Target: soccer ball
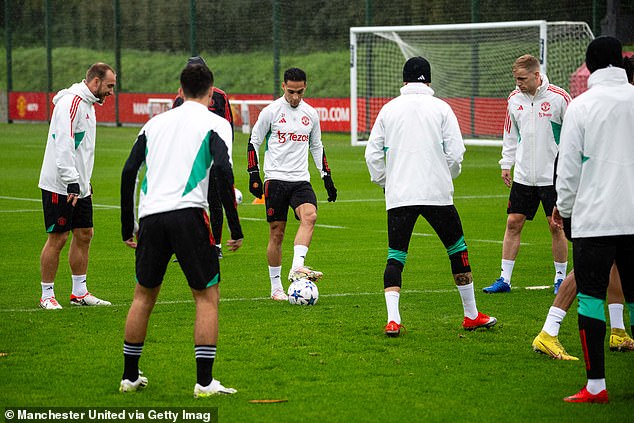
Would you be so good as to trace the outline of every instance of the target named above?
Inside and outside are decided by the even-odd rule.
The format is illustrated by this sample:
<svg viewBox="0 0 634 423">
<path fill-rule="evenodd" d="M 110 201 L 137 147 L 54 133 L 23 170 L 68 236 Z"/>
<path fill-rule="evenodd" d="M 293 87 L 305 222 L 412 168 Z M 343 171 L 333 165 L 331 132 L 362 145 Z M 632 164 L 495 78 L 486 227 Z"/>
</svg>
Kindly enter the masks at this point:
<svg viewBox="0 0 634 423">
<path fill-rule="evenodd" d="M 289 287 L 287 293 L 289 303 L 299 305 L 314 305 L 317 303 L 319 296 L 319 292 L 316 284 L 309 280 L 302 278 L 303 279 L 298 279 L 292 282 Z"/>
<path fill-rule="evenodd" d="M 236 188 L 234 188 L 235 192 L 235 196 L 236 202 L 237 205 L 241 204 L 243 200 L 243 196 L 241 192 L 241 191 Z"/>
</svg>

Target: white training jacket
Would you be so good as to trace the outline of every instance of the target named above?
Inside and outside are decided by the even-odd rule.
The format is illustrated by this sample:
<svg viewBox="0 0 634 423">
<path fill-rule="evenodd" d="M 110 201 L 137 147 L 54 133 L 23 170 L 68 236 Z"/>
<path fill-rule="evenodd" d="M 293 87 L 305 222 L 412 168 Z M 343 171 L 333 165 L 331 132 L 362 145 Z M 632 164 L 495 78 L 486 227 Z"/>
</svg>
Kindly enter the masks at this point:
<svg viewBox="0 0 634 423">
<path fill-rule="evenodd" d="M 499 162 L 501 169 L 511 169 L 514 165 L 513 181 L 527 186 L 546 186 L 553 185 L 554 167 L 554 162 L 557 155 L 561 126 L 567 106 L 571 99 L 569 95 L 565 90 L 549 83 L 547 76 L 541 73 L 542 82 L 534 97 L 522 92 L 517 88 L 509 94 L 507 105 L 507 110 L 504 124 L 502 158 Z"/>
<path fill-rule="evenodd" d="M 231 126 L 226 120 L 208 111 L 206 107 L 195 101 L 185 101 L 182 105 L 154 117 L 144 125 L 138 135 L 144 134 L 147 140 L 145 158 L 147 169 L 141 191 L 138 212 L 139 218 L 154 214 L 187 208 L 208 208 L 207 200 L 210 168 L 212 164 L 221 165 L 217 158 L 210 155 L 210 144 L 214 142 L 223 142 L 229 156 L 232 136 Z"/>
<path fill-rule="evenodd" d="M 457 119 L 450 106 L 442 100 L 435 97 L 433 89 L 422 83 L 408 83 L 400 89 L 401 94 L 383 106 L 379 113 L 372 129 L 365 152 L 365 158 L 372 181 L 385 189 L 386 209 L 415 205 L 453 205 L 453 179 L 459 175 L 465 149 Z"/>
<path fill-rule="evenodd" d="M 625 70 L 615 67 L 596 70 L 588 79 L 588 90 L 573 100 L 569 106 L 562 129 L 556 184 L 557 196 L 557 207 L 562 217 L 571 217 L 571 234 L 573 238 L 580 238 L 634 234 L 634 86 L 628 83 Z"/>
<path fill-rule="evenodd" d="M 322 177 L 326 174 L 322 164 L 323 148 L 318 111 L 302 100 L 295 109 L 288 103 L 284 97 L 280 97 L 262 110 L 252 130 L 250 141 L 259 157 L 259 150 L 262 143 L 266 142 L 263 168 L 265 176 L 263 180 L 302 181 L 310 181 L 307 157 L 309 150 Z"/>
<path fill-rule="evenodd" d="M 85 82 L 80 82 L 58 92 L 53 99 L 54 108 L 49 128 L 47 142 L 38 186 L 42 189 L 63 195 L 67 195 L 67 186 L 72 183 L 78 183 L 80 188 L 80 199 L 91 195 L 90 183 L 94 162 L 96 131 L 96 121 L 94 104 L 99 99 L 92 94 Z"/>
</svg>

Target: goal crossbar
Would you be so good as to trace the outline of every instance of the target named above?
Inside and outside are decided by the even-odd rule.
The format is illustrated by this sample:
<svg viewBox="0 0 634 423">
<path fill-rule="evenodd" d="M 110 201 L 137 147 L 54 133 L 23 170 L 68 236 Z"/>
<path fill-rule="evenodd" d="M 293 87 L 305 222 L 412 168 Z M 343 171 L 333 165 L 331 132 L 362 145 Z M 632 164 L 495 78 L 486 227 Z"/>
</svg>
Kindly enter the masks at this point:
<svg viewBox="0 0 634 423">
<path fill-rule="evenodd" d="M 406 59 L 418 55 L 428 58 L 432 64 L 433 88 L 438 96 L 450 104 L 458 116 L 465 139 L 475 139 L 474 144 L 499 145 L 502 125 L 496 121 L 503 118 L 506 96 L 515 87 L 510 70 L 512 62 L 522 54 L 531 54 L 539 59 L 542 72 L 547 74 L 552 82 L 567 89 L 570 76 L 583 62 L 582 53 L 593 36 L 586 22 L 548 22 L 544 20 L 484 23 L 399 26 L 350 27 L 350 101 L 351 145 L 364 145 L 375 118 L 382 105 L 399 94 L 400 72 Z M 549 66 L 552 62 L 554 75 L 551 79 Z"/>
</svg>

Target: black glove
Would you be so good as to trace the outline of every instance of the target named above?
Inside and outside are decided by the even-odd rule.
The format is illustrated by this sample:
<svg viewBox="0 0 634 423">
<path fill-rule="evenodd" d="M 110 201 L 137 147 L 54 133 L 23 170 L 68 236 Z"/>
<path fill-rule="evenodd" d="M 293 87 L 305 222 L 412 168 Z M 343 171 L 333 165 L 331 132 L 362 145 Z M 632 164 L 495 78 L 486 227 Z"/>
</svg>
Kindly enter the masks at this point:
<svg viewBox="0 0 634 423">
<path fill-rule="evenodd" d="M 79 183 L 72 183 L 67 185 L 67 193 L 68 195 L 73 194 L 78 196 L 80 193 L 80 188 Z"/>
<path fill-rule="evenodd" d="M 323 178 L 325 188 L 328 194 L 328 202 L 335 202 L 337 198 L 337 190 L 334 185 L 334 184 L 330 175 L 325 175 Z"/>
<path fill-rule="evenodd" d="M 253 171 L 249 173 L 250 177 L 249 178 L 249 191 L 257 198 L 261 198 L 263 194 L 262 181 L 260 177 L 259 171 Z"/>
<path fill-rule="evenodd" d="M 572 241 L 571 232 L 571 218 L 562 218 L 563 222 L 563 230 L 565 235 L 568 240 L 568 241 Z"/>
</svg>

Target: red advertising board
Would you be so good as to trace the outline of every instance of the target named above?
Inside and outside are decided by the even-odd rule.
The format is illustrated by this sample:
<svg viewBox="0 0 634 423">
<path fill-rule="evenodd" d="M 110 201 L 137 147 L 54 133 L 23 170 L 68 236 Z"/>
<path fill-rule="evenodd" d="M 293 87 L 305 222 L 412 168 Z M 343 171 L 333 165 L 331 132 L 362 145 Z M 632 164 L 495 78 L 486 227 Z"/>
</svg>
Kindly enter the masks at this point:
<svg viewBox="0 0 634 423">
<path fill-rule="evenodd" d="M 446 99 L 456 112 L 463 134 L 474 136 L 501 136 L 506 104 L 506 99 L 488 98 L 478 98 L 473 101 L 473 118 L 471 114 L 471 99 L 464 98 Z M 321 128 L 323 132 L 341 132 L 345 133 L 350 131 L 350 100 L 346 98 L 312 98 L 305 101 L 316 109 L 320 117 Z M 47 112 L 46 94 L 39 92 L 10 92 L 9 97 L 9 119 L 13 121 L 48 121 Z M 175 96 L 171 94 L 131 93 L 117 93 L 119 110 L 118 123 L 122 124 L 142 125 L 148 120 L 148 99 L 153 98 L 172 100 Z M 358 100 L 359 122 L 359 131 L 369 131 L 380 109 L 390 99 L 384 98 L 375 98 L 368 100 L 362 99 Z M 96 105 L 97 122 L 102 123 L 117 123 L 116 98 L 108 97 L 103 105 Z M 230 95 L 229 100 L 273 100 L 269 95 Z M 240 108 L 233 107 L 233 113 L 237 129 L 241 124 Z M 253 125 L 258 111 L 251 113 L 250 120 Z M 55 94 L 49 94 L 49 102 Z M 52 112 L 52 103 L 48 103 Z M 462 114 L 457 110 L 466 110 Z"/>
<path fill-rule="evenodd" d="M 10 92 L 9 97 L 9 119 L 15 121 L 48 121 L 47 114 L 46 94 L 38 92 Z M 318 99 L 305 99 L 310 104 L 316 108 L 320 116 L 322 131 L 327 132 L 349 132 L 350 122 L 349 99 L 328 99 L 320 98 Z M 148 102 L 149 98 L 173 99 L 176 95 L 168 94 L 128 93 L 117 93 L 119 105 L 119 123 L 126 124 L 144 124 L 148 118 Z M 115 108 L 115 97 L 108 97 L 104 104 L 95 106 L 97 121 L 101 123 L 116 123 Z M 271 100 L 272 96 L 264 95 L 230 95 L 229 100 Z M 234 115 L 239 120 L 239 110 L 234 110 Z M 55 95 L 51 93 L 50 100 Z M 51 111 L 53 107 L 49 102 Z"/>
</svg>

